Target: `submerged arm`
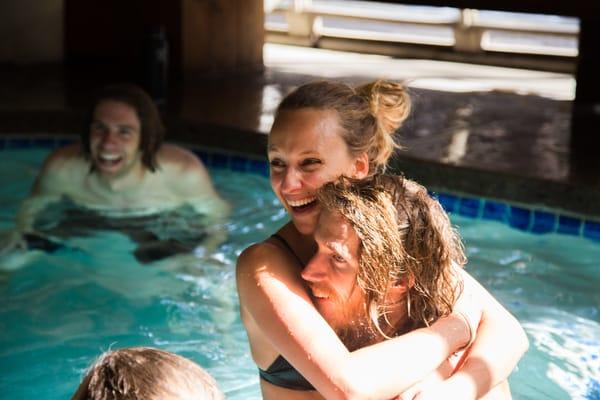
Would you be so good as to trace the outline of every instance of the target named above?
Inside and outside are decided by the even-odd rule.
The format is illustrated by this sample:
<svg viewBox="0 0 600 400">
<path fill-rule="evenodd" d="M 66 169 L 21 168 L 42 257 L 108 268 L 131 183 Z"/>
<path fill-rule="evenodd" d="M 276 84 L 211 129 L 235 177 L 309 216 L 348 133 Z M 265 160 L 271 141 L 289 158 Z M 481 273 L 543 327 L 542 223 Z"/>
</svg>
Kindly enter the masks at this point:
<svg viewBox="0 0 600 400">
<path fill-rule="evenodd" d="M 463 318 L 454 314 L 437 322 L 429 328 L 416 330 L 408 334 L 355 351 L 349 352 L 331 328 L 314 307 L 299 276 L 298 266 L 294 264 L 276 247 L 267 243 L 255 246 L 245 251 L 238 260 L 237 279 L 242 314 L 249 336 L 255 359 L 260 364 L 255 352 L 261 341 L 267 342 L 296 368 L 326 399 L 388 399 L 394 397 L 427 375 L 456 350 L 469 341 L 469 333 Z"/>
<path fill-rule="evenodd" d="M 8 252 L 16 248 L 25 248 L 26 244 L 23 238 L 26 233 L 34 233 L 34 222 L 38 213 L 44 209 L 50 204 L 60 200 L 61 194 L 56 190 L 59 186 L 57 182 L 56 164 L 61 150 L 57 150 L 48 157 L 36 179 L 29 196 L 19 206 L 15 221 L 15 226 L 13 230 L 5 234 L 0 241 L 0 253 Z"/>
</svg>

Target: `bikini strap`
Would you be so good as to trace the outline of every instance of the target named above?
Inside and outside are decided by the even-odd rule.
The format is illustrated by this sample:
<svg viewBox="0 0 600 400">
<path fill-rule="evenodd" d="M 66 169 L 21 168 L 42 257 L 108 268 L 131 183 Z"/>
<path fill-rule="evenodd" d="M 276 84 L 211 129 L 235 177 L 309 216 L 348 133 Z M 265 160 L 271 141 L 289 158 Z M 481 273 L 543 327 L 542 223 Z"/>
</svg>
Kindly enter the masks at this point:
<svg viewBox="0 0 600 400">
<path fill-rule="evenodd" d="M 302 260 L 296 253 L 291 246 L 282 236 L 277 233 L 271 235 L 271 238 L 274 238 L 278 240 L 288 251 L 298 262 L 300 266 L 304 267 L 304 263 Z"/>
</svg>

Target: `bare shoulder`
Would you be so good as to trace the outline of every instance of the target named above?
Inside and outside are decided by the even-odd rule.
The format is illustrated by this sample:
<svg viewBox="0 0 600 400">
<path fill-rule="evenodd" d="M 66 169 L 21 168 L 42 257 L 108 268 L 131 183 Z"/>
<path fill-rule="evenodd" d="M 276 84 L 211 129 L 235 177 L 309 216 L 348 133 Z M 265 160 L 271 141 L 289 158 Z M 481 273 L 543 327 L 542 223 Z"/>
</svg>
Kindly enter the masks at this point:
<svg viewBox="0 0 600 400">
<path fill-rule="evenodd" d="M 82 148 L 80 143 L 73 143 L 73 144 L 62 147 L 55 150 L 50 153 L 45 160 L 42 169 L 43 171 L 47 171 L 57 169 L 68 166 L 74 162 L 85 162 L 85 158 L 83 153 Z"/>
<path fill-rule="evenodd" d="M 65 192 L 66 188 L 75 185 L 89 170 L 89 164 L 84 155 L 80 143 L 75 143 L 70 145 L 57 149 L 50 153 L 45 160 L 38 176 L 34 184 L 31 192 L 33 195 L 46 194 L 60 194 Z"/>
<path fill-rule="evenodd" d="M 228 214 L 229 207 L 218 195 L 213 185 L 212 180 L 208 172 L 200 160 L 195 154 L 188 150 L 173 144 L 163 144 L 158 152 L 157 157 L 160 172 L 158 176 L 162 183 L 183 201 L 188 202 L 196 207 L 199 212 L 217 212 L 218 215 L 224 215 Z"/>
<path fill-rule="evenodd" d="M 204 171 L 205 169 L 199 158 L 191 151 L 177 145 L 165 143 L 160 148 L 157 154 L 157 159 L 160 166 L 170 169 L 174 169 L 180 171 L 187 171 L 200 170 Z"/>
<path fill-rule="evenodd" d="M 238 279 L 242 276 L 253 276 L 259 273 L 266 273 L 275 276 L 280 276 L 297 277 L 298 275 L 295 260 L 291 259 L 289 253 L 280 247 L 267 241 L 255 244 L 245 249 L 238 258 L 236 268 Z"/>
<path fill-rule="evenodd" d="M 237 269 L 238 273 L 246 273 L 259 267 L 262 265 L 269 264 L 273 256 L 278 253 L 278 248 L 274 245 L 265 241 L 257 243 L 250 246 L 243 251 L 238 258 L 237 263 Z"/>
</svg>

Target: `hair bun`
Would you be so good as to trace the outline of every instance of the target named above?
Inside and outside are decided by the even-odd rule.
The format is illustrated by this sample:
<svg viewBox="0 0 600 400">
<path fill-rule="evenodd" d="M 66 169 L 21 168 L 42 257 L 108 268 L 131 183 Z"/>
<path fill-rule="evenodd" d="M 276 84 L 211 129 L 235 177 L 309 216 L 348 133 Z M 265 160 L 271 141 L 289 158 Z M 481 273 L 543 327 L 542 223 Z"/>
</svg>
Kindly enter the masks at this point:
<svg viewBox="0 0 600 400">
<path fill-rule="evenodd" d="M 371 156 L 376 165 L 384 166 L 395 149 L 403 148 L 394 139 L 395 133 L 402 125 L 410 113 L 411 109 L 411 101 L 408 91 L 404 85 L 399 83 L 382 80 L 378 80 L 358 87 L 356 89 L 357 94 L 367 99 L 371 113 L 376 121 L 376 129 L 372 141 L 371 149 L 375 150 Z"/>
</svg>

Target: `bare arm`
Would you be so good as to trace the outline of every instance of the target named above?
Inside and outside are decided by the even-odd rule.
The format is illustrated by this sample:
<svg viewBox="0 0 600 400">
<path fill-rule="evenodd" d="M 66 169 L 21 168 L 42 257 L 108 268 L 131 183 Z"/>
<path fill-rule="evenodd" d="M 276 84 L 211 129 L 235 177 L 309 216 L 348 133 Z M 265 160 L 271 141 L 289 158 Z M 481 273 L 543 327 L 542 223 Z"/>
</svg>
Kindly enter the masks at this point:
<svg viewBox="0 0 600 400">
<path fill-rule="evenodd" d="M 80 148 L 79 144 L 73 144 L 54 151 L 46 158 L 40 170 L 32 187 L 29 197 L 23 201 L 18 211 L 16 223 L 16 228 L 18 232 L 28 232 L 33 230 L 33 223 L 35 216 L 49 204 L 60 200 L 65 186 L 70 182 L 69 175 L 69 169 L 74 168 L 68 161 L 80 155 Z"/>
<path fill-rule="evenodd" d="M 0 242 L 0 253 L 9 252 L 18 248 L 27 248 L 23 236 L 34 231 L 33 224 L 38 213 L 52 203 L 60 200 L 60 194 L 57 190 L 58 186 L 56 180 L 60 170 L 60 162 L 65 149 L 60 149 L 53 152 L 45 161 L 34 183 L 29 196 L 20 204 L 16 216 L 14 229 L 1 235 Z M 65 150 L 70 150 L 70 147 Z"/>
<path fill-rule="evenodd" d="M 453 352 L 469 341 L 469 334 L 462 317 L 452 316 L 442 319 L 429 328 L 416 330 L 411 333 L 350 353 L 334 332 L 313 306 L 299 276 L 298 266 L 291 263 L 279 248 L 265 242 L 247 250 L 239 257 L 237 269 L 237 281 L 243 319 L 247 329 L 255 361 L 263 370 L 280 353 L 328 399 L 388 399 L 394 397 L 430 373 Z M 265 342 L 274 348 L 270 354 L 264 351 Z"/>
<path fill-rule="evenodd" d="M 476 399 L 480 398 L 506 380 L 528 348 L 528 340 L 524 331 L 517 320 L 482 286 L 465 271 L 461 269 L 461 274 L 464 280 L 465 290 L 462 296 L 470 296 L 476 302 L 482 306 L 482 315 L 475 342 L 470 347 L 462 365 L 455 373 L 443 382 L 425 388 L 415 399 L 423 400 L 428 399 L 437 399 L 442 393 L 446 398 Z"/>
<path fill-rule="evenodd" d="M 186 203 L 191 205 L 200 213 L 205 214 L 213 219 L 217 219 L 227 217 L 230 212 L 230 205 L 220 197 L 214 187 L 210 175 L 200 160 L 192 153 L 186 150 L 173 145 L 165 145 L 165 168 L 169 168 L 167 179 L 169 184 L 182 203 Z"/>
<path fill-rule="evenodd" d="M 469 397 L 463 398 L 478 398 L 484 395 L 491 389 L 503 381 L 506 380 L 528 348 L 528 339 L 518 320 L 513 316 L 482 286 L 464 270 L 463 275 L 466 290 L 472 290 L 474 295 L 483 305 L 482 319 L 477 334 L 477 339 L 473 344 L 463 365 L 448 381 L 449 386 L 461 388 L 461 393 L 468 393 Z"/>
</svg>

